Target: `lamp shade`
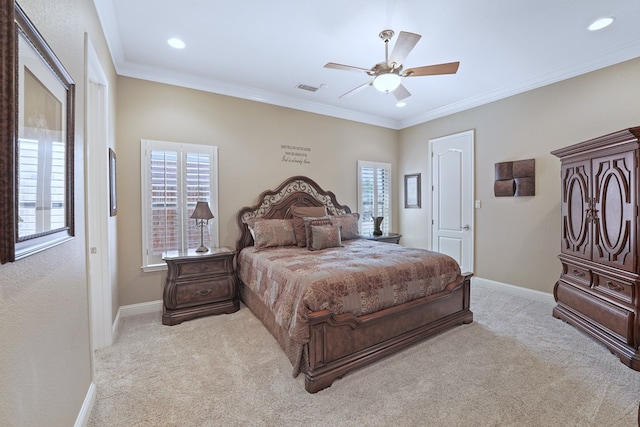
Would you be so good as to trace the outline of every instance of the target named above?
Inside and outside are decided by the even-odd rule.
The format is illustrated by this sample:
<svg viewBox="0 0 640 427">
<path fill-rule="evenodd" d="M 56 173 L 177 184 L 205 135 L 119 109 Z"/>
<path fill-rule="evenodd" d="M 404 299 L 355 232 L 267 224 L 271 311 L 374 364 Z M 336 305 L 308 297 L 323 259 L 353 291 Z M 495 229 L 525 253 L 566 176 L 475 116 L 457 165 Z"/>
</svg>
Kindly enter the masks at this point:
<svg viewBox="0 0 640 427">
<path fill-rule="evenodd" d="M 382 92 L 388 93 L 393 91 L 398 88 L 401 83 L 401 78 L 398 74 L 392 73 L 379 74 L 374 80 L 373 84 L 376 89 Z"/>
<path fill-rule="evenodd" d="M 198 201 L 194 211 L 190 218 L 208 220 L 214 218 L 214 216 L 211 211 L 207 202 L 202 201 Z"/>
</svg>

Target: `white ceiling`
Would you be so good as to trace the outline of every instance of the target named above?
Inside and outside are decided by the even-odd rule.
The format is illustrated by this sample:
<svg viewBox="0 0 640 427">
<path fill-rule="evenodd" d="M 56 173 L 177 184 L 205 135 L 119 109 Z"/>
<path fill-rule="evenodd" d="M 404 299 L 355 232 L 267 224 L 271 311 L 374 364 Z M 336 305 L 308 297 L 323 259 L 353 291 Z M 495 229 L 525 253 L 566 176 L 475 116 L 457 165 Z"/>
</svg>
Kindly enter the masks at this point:
<svg viewBox="0 0 640 427">
<path fill-rule="evenodd" d="M 209 0 L 94 0 L 118 74 L 177 85 L 398 129 L 434 119 L 640 56 L 640 0 L 282 0 L 215 1 Z M 458 74 L 404 78 L 402 83 L 411 93 L 404 108 L 397 108 L 395 98 L 369 87 L 350 97 L 338 98 L 344 93 L 370 80 L 368 75 L 323 68 L 328 61 L 368 68 L 384 60 L 384 45 L 377 34 L 388 27 L 397 33 L 390 43 L 390 51 L 400 30 L 423 35 L 421 39 L 405 60 L 404 68 L 460 61 Z M 586 28 L 595 18 L 615 16 L 612 26 L 591 33 Z M 176 50 L 167 45 L 169 37 L 180 37 L 186 44 L 186 49 Z M 316 93 L 297 89 L 299 83 L 320 88 Z"/>
</svg>

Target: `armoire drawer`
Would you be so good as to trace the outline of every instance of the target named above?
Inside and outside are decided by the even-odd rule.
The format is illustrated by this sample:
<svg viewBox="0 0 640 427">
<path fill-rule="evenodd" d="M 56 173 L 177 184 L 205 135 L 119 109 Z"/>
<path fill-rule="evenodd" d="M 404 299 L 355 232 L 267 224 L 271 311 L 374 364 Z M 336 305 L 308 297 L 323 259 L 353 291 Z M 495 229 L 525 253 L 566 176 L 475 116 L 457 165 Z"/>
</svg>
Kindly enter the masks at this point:
<svg viewBox="0 0 640 427">
<path fill-rule="evenodd" d="M 572 283 L 590 287 L 592 283 L 592 273 L 590 269 L 580 266 L 571 263 L 563 260 L 563 275 L 562 279 Z"/>
<path fill-rule="evenodd" d="M 558 303 L 563 305 L 578 313 L 583 317 L 607 329 L 619 337 L 625 342 L 629 343 L 632 337 L 634 314 L 630 311 L 601 299 L 596 297 L 589 293 L 559 280 L 555 292 Z"/>
<path fill-rule="evenodd" d="M 611 278 L 598 273 L 594 273 L 593 278 L 593 289 L 602 294 L 616 299 L 627 304 L 631 304 L 633 300 L 633 285 L 630 283 Z"/>
</svg>

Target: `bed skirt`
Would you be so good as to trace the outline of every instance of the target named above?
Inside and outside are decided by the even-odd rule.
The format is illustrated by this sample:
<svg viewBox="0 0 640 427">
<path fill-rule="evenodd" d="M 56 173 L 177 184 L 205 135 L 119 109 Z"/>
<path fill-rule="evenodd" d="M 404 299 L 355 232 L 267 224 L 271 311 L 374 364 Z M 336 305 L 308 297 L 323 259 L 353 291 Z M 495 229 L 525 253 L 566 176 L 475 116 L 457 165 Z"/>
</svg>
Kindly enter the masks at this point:
<svg viewBox="0 0 640 427">
<path fill-rule="evenodd" d="M 240 281 L 239 290 L 241 300 L 262 323 L 276 340 L 285 353 L 293 367 L 293 376 L 297 377 L 300 372 L 307 366 L 308 345 L 301 345 L 294 342 L 290 337 L 287 331 L 278 325 L 274 315 L 260 299 Z"/>
</svg>

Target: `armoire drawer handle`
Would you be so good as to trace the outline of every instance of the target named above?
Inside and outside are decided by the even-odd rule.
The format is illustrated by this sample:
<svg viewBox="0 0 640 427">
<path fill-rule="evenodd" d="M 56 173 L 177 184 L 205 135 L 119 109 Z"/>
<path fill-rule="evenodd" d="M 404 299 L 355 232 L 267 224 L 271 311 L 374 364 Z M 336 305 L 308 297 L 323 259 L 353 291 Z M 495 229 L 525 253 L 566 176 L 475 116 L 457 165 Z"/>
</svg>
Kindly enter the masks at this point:
<svg viewBox="0 0 640 427">
<path fill-rule="evenodd" d="M 617 291 L 621 291 L 625 288 L 622 285 L 618 284 L 614 284 L 613 282 L 609 281 L 606 282 L 606 283 L 609 289 L 615 290 Z"/>
<path fill-rule="evenodd" d="M 574 268 L 573 273 L 575 276 L 584 277 L 585 275 L 585 273 L 576 269 L 575 270 Z"/>
<path fill-rule="evenodd" d="M 195 292 L 197 295 L 201 296 L 205 296 L 211 293 L 213 289 L 209 288 L 206 290 L 199 290 Z"/>
</svg>

